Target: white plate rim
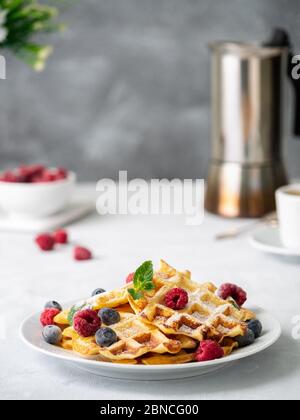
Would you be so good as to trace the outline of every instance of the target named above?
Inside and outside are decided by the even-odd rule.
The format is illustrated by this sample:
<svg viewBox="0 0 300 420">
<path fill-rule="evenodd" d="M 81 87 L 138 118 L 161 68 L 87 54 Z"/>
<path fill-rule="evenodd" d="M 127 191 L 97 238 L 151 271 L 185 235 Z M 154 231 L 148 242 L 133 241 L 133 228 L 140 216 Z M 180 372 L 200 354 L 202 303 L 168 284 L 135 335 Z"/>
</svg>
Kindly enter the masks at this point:
<svg viewBox="0 0 300 420">
<path fill-rule="evenodd" d="M 271 245 L 266 243 L 261 240 L 258 239 L 258 235 L 261 234 L 261 235 L 265 232 L 269 232 L 272 230 L 278 232 L 279 232 L 279 228 L 277 227 L 263 227 L 265 228 L 256 229 L 249 237 L 249 243 L 255 248 L 264 252 L 273 254 L 280 255 L 295 257 L 300 257 L 300 249 L 296 249 L 288 248 L 283 246 Z"/>
<path fill-rule="evenodd" d="M 111 363 L 76 357 L 70 351 L 63 349 L 61 354 L 51 351 L 52 346 L 49 343 L 49 349 L 44 349 L 31 342 L 26 336 L 26 328 L 28 323 L 34 321 L 38 321 L 40 313 L 37 313 L 26 318 L 22 323 L 19 329 L 19 333 L 22 340 L 25 344 L 34 350 L 50 357 L 74 363 L 90 366 L 112 370 L 116 372 L 125 372 L 132 371 L 132 373 L 139 372 L 169 371 L 170 369 L 180 371 L 189 371 L 197 368 L 197 369 L 226 364 L 252 356 L 261 352 L 267 349 L 277 342 L 282 333 L 282 328 L 280 322 L 268 312 L 260 308 L 255 308 L 256 312 L 262 316 L 269 318 L 269 320 L 274 326 L 271 332 L 271 338 L 263 343 L 260 343 L 258 339 L 254 344 L 241 350 L 242 352 L 235 351 L 230 355 L 221 359 L 198 363 L 175 364 L 153 365 L 136 365 Z"/>
</svg>

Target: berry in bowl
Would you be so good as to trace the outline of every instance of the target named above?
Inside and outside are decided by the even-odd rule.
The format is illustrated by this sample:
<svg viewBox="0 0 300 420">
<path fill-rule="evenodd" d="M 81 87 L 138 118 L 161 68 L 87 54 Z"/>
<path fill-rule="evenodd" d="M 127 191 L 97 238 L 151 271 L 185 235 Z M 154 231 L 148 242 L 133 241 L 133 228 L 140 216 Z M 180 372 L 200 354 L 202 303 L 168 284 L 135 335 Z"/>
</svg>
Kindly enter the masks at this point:
<svg viewBox="0 0 300 420">
<path fill-rule="evenodd" d="M 12 170 L 6 171 L 0 174 L 0 206 L 4 212 L 11 216 L 26 217 L 46 217 L 57 213 L 67 207 L 70 201 L 76 180 L 75 174 L 62 168 L 48 168 L 42 165 L 29 165 L 25 166 L 21 166 Z"/>
</svg>

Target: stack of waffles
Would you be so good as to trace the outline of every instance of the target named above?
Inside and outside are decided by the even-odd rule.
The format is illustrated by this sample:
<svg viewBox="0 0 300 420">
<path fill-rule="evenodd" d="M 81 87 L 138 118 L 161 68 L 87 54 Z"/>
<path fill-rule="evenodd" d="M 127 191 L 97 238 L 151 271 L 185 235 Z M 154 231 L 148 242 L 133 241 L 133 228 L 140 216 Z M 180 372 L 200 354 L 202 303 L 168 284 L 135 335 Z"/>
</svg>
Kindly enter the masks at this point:
<svg viewBox="0 0 300 420">
<path fill-rule="evenodd" d="M 206 340 L 214 340 L 222 347 L 226 356 L 239 346 L 234 338 L 246 335 L 247 327 L 246 322 L 255 318 L 255 314 L 246 309 L 238 307 L 231 302 L 223 300 L 216 295 L 217 288 L 211 283 L 199 284 L 191 280 L 191 272 L 179 272 L 162 260 L 158 271 L 154 273 L 153 281 L 154 289 L 144 293 L 141 298 L 134 300 L 128 290 L 133 284 L 128 284 L 124 287 L 113 291 L 102 293 L 77 304 L 75 308 L 98 310 L 102 308 L 113 308 L 120 313 L 120 322 L 110 326 L 115 332 L 118 338 L 117 342 L 108 347 L 102 347 L 97 345 L 94 337 L 81 337 L 69 323 L 69 315 L 70 309 L 63 311 L 55 317 L 55 321 L 63 330 L 63 337 L 62 346 L 66 349 L 71 350 L 83 357 L 116 363 L 135 364 L 172 364 L 193 362 L 195 351 L 201 341 Z M 182 288 L 188 293 L 188 302 L 184 309 L 175 310 L 165 305 L 165 296 L 172 288 Z"/>
</svg>

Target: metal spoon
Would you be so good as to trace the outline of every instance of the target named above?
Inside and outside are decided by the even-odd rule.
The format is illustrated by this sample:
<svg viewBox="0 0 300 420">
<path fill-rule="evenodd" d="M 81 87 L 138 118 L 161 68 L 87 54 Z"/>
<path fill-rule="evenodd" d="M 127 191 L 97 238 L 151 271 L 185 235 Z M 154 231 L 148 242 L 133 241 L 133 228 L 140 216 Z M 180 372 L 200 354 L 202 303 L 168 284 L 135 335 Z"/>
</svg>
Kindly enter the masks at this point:
<svg viewBox="0 0 300 420">
<path fill-rule="evenodd" d="M 245 226 L 240 227 L 231 229 L 226 232 L 221 233 L 216 235 L 215 239 L 218 240 L 234 239 L 254 229 L 260 224 L 267 223 L 265 224 L 270 224 L 276 226 L 278 225 L 278 221 L 277 214 L 273 212 L 256 221 L 252 223 Z"/>
</svg>

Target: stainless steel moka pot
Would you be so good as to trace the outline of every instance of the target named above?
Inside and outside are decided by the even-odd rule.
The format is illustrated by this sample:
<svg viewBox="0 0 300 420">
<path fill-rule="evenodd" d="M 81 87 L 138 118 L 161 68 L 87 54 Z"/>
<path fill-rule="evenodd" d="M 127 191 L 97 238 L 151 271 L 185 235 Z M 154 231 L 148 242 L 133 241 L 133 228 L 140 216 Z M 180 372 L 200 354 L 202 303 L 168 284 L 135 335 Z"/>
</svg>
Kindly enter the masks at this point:
<svg viewBox="0 0 300 420">
<path fill-rule="evenodd" d="M 288 182 L 282 158 L 282 145 L 285 135 L 286 88 L 288 63 L 291 52 L 287 34 L 281 30 L 276 30 L 271 40 L 263 45 L 258 45 L 230 42 L 218 42 L 211 45 L 212 55 L 212 111 L 213 115 L 212 132 L 212 157 L 209 171 L 206 200 L 206 210 L 227 217 L 259 217 L 275 210 L 275 190 Z"/>
</svg>

